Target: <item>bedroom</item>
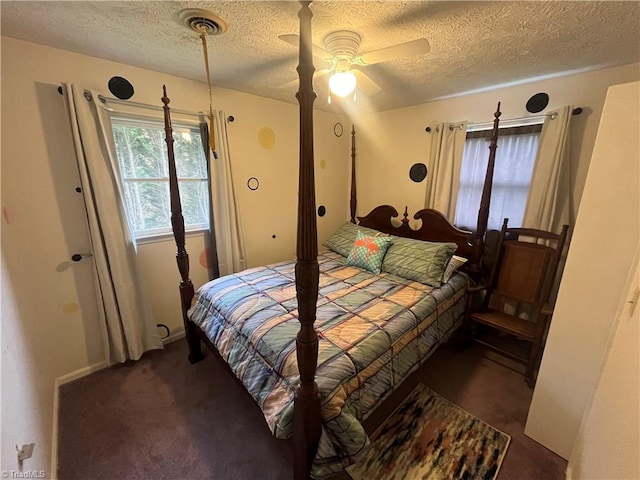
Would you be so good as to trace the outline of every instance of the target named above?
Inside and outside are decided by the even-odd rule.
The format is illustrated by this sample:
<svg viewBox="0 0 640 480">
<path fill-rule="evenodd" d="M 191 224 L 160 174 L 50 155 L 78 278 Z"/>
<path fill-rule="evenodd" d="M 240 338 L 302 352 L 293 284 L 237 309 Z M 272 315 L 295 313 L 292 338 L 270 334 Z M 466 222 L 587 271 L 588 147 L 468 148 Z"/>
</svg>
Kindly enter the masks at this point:
<svg viewBox="0 0 640 480">
<path fill-rule="evenodd" d="M 13 455 L 14 443 L 37 442 L 38 462 L 46 469 L 49 462 L 46 445 L 51 443 L 53 388 L 55 378 L 99 366 L 103 360 L 91 284 L 91 272 L 86 261 L 60 272 L 55 270 L 74 252 L 88 252 L 88 240 L 80 196 L 75 191 L 78 182 L 63 104 L 55 89 L 61 81 L 71 80 L 104 91 L 108 79 L 117 74 L 128 78 L 136 87 L 135 101 L 157 104 L 162 83 L 168 84 L 174 107 L 200 111 L 206 107 L 206 84 L 19 40 L 2 37 L 2 56 L 4 164 L 3 199 L 3 292 L 3 345 L 8 345 L 7 361 L 29 382 L 21 383 L 18 390 L 7 389 L 3 379 L 3 417 L 19 418 L 17 405 L 28 404 L 25 410 L 34 413 L 26 420 L 3 426 L 3 458 Z M 538 91 L 548 92 L 553 102 L 551 108 L 567 104 L 591 108 L 590 114 L 576 118 L 576 199 L 584 182 L 608 86 L 638 80 L 637 59 L 633 64 L 575 74 L 562 78 L 550 79 L 368 115 L 370 122 L 383 124 L 388 143 L 381 146 L 380 151 L 395 151 L 400 144 L 407 163 L 401 170 L 385 171 L 379 178 L 396 177 L 404 184 L 402 197 L 370 177 L 359 177 L 360 214 L 383 201 L 398 206 L 406 201 L 411 212 L 421 207 L 421 184 L 410 185 L 405 178 L 409 166 L 423 157 L 424 126 L 433 120 L 485 122 L 499 100 L 503 101 L 503 119 L 523 116 L 525 100 Z M 297 108 L 292 104 L 253 96 L 227 89 L 216 89 L 215 104 L 237 118 L 238 136 L 255 136 L 256 130 L 269 125 L 278 133 L 276 146 L 269 159 L 296 155 Z M 348 136 L 336 145 L 332 129 L 337 120 L 348 126 L 349 120 L 342 115 L 316 110 L 318 158 L 345 157 L 334 178 L 319 176 L 319 182 L 325 181 L 338 194 L 326 200 L 327 216 L 320 223 L 320 235 L 325 237 L 347 217 L 348 173 Z M 287 198 L 268 204 L 283 211 L 280 216 L 255 215 L 246 236 L 249 263 L 256 265 L 293 257 L 293 201 Z M 157 311 L 168 312 L 166 323 L 174 330 L 180 327 L 178 306 L 176 302 L 173 244 L 146 244 L 142 260 L 153 270 L 148 273 Z M 240 177 L 260 176 L 263 197 L 251 197 L 245 187 L 240 201 L 251 212 L 279 189 L 268 186 L 278 180 L 290 184 L 295 176 L 280 179 L 267 164 L 247 165 Z M 239 156 L 265 158 L 264 148 L 236 141 Z M 358 157 L 376 159 L 362 134 Z M 207 273 L 194 269 L 193 282 L 201 283 Z M 29 291 L 38 291 L 42 296 L 37 303 L 30 301 Z M 415 127 L 420 134 L 410 138 L 400 136 Z M 47 235 L 46 248 L 42 248 L 42 235 Z M 271 243 L 269 249 L 260 248 L 266 240 Z M 5 438 L 5 432 L 16 432 L 12 438 Z M 323 142 L 322 124 L 328 138 Z M 155 258 L 167 259 L 166 263 L 155 262 Z M 381 158 L 377 169 L 386 165 Z M 324 145 L 334 145 L 335 152 Z M 37 176 L 23 173 L 39 172 Z"/>
</svg>

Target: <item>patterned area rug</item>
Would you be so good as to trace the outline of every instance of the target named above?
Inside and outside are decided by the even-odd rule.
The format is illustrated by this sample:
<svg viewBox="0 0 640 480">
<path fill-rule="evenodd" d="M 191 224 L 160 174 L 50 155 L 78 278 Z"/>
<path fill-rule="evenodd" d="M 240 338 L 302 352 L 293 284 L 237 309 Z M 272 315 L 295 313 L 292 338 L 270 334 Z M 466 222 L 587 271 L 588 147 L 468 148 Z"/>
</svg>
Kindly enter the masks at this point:
<svg viewBox="0 0 640 480">
<path fill-rule="evenodd" d="M 510 437 L 492 427 L 440 396 L 420 383 L 407 398 L 371 437 L 373 446 L 357 464 L 349 467 L 347 471 L 353 480 L 414 480 L 473 479 L 492 480 L 496 477 L 510 441 Z"/>
</svg>

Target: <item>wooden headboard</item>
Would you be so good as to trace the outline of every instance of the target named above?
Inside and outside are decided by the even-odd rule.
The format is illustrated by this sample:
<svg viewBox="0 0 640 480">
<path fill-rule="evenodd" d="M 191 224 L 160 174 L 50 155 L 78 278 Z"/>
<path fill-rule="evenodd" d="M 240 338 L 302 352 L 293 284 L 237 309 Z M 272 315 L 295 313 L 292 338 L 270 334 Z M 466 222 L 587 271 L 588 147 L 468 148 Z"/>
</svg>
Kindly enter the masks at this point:
<svg viewBox="0 0 640 480">
<path fill-rule="evenodd" d="M 361 226 L 374 229 L 392 235 L 432 242 L 452 242 L 458 245 L 456 254 L 473 260 L 472 232 L 459 229 L 452 225 L 443 214 L 436 210 L 430 209 L 422 209 L 415 214 L 413 218 L 421 221 L 419 229 L 410 228 L 408 215 L 406 207 L 399 226 L 393 225 L 392 220 L 399 216 L 397 210 L 389 205 L 382 205 L 373 209 L 370 213 L 363 217 L 357 217 Z"/>
</svg>

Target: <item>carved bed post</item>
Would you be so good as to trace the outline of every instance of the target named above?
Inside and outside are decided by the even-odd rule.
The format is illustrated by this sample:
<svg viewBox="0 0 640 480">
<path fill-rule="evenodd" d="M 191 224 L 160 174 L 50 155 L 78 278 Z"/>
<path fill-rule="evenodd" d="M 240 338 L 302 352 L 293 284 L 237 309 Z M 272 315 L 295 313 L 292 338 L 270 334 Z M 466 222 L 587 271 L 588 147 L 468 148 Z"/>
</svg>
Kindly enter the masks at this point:
<svg viewBox="0 0 640 480">
<path fill-rule="evenodd" d="M 356 209 L 357 205 L 356 182 L 356 162 L 355 164 L 356 156 L 355 131 L 355 127 L 352 123 L 351 138 L 351 181 L 350 211 L 351 218 L 351 222 L 355 224 L 356 222 Z"/>
<path fill-rule="evenodd" d="M 497 109 L 494 115 L 494 122 L 489 149 L 490 150 L 478 216 L 476 232 L 473 241 L 473 247 L 471 261 L 468 270 L 477 276 L 479 275 L 481 270 L 485 238 L 487 230 L 493 179 L 495 160 L 497 145 L 500 111 L 500 102 L 498 102 Z"/>
<path fill-rule="evenodd" d="M 299 173 L 298 214 L 296 273 L 296 286 L 300 327 L 296 340 L 297 363 L 300 375 L 300 384 L 296 392 L 294 404 L 294 431 L 293 435 L 294 475 L 295 480 L 306 480 L 310 477 L 311 465 L 317 449 L 321 432 L 320 399 L 315 377 L 318 354 L 318 337 L 314 327 L 318 294 L 319 277 L 314 176 L 313 113 L 313 103 L 316 97 L 312 84 L 313 73 L 311 23 L 312 13 L 309 7 L 310 1 L 300 1 L 302 6 L 299 12 L 300 26 L 299 62 L 298 69 L 300 86 L 296 96 L 300 106 L 300 150 Z"/>
<path fill-rule="evenodd" d="M 193 323 L 188 321 L 187 313 L 194 295 L 194 288 L 189 276 L 189 257 L 185 247 L 185 230 L 179 193 L 173 145 L 172 127 L 170 118 L 169 99 L 166 92 L 166 86 L 163 85 L 163 95 L 162 100 L 164 107 L 165 140 L 167 146 L 169 169 L 169 180 L 172 227 L 177 248 L 176 259 L 181 278 L 179 287 L 183 319 L 189 350 L 189 361 L 194 364 L 205 357 L 202 353 L 200 339 Z"/>
</svg>

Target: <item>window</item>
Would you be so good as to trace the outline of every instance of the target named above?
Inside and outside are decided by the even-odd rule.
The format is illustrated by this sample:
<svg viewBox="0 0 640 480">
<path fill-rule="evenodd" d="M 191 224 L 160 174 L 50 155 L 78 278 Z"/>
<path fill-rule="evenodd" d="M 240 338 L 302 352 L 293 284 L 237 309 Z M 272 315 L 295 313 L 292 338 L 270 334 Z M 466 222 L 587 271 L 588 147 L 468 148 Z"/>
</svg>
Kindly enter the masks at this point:
<svg viewBox="0 0 640 480">
<path fill-rule="evenodd" d="M 124 187 L 125 206 L 129 223 L 136 238 L 171 233 L 171 217 L 167 154 L 164 125 L 161 121 L 119 116 L 111 119 L 119 167 Z M 187 231 L 208 228 L 209 218 L 209 200 L 206 161 L 203 150 L 199 126 L 173 124 L 173 130 L 175 159 L 183 214 Z"/>
<path fill-rule="evenodd" d="M 499 230 L 504 218 L 509 218 L 509 226 L 521 226 L 537 151 L 542 124 L 501 128 L 496 153 L 488 228 Z M 476 229 L 478 207 L 480 203 L 488 159 L 491 130 L 481 130 L 479 131 L 468 131 L 462 161 L 455 224 L 463 228 Z"/>
</svg>

